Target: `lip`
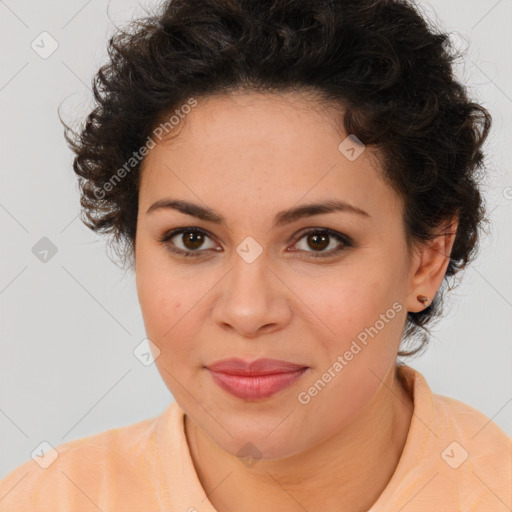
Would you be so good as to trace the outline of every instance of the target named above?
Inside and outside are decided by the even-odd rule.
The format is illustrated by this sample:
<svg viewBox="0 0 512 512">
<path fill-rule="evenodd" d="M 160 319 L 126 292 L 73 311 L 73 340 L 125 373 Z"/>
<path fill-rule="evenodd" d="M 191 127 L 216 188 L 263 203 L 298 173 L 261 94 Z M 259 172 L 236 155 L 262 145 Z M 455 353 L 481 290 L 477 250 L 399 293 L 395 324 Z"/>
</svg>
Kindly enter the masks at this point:
<svg viewBox="0 0 512 512">
<path fill-rule="evenodd" d="M 232 358 L 216 362 L 206 367 L 209 371 L 215 383 L 224 390 L 237 397 L 248 400 L 260 400 L 269 397 L 291 385 L 305 373 L 308 367 L 282 360 L 272 359 L 260 359 L 248 362 L 238 358 Z"/>
</svg>

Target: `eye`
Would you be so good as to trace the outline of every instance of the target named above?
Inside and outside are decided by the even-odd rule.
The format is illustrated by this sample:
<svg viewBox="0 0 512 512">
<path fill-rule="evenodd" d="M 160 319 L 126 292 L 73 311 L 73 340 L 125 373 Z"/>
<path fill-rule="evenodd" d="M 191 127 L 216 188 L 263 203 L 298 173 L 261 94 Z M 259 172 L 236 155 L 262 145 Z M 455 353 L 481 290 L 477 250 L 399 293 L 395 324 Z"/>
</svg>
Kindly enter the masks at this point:
<svg viewBox="0 0 512 512">
<path fill-rule="evenodd" d="M 335 255 L 349 247 L 353 246 L 352 240 L 347 236 L 332 230 L 324 228 L 315 228 L 303 233 L 299 240 L 304 239 L 303 247 L 306 249 L 300 249 L 300 250 L 311 254 L 312 258 L 329 257 Z M 312 247 L 314 251 L 308 251 L 307 247 Z M 330 246 L 332 250 L 326 251 L 325 249 L 329 248 Z M 338 244 L 332 242 L 337 240 Z"/>
<path fill-rule="evenodd" d="M 180 228 L 172 231 L 164 235 L 160 242 L 164 244 L 170 252 L 186 257 L 192 256 L 193 257 L 200 256 L 203 251 L 208 249 L 215 248 L 215 243 L 212 247 L 204 246 L 205 240 L 210 238 L 206 232 L 198 228 Z"/>
<path fill-rule="evenodd" d="M 211 240 L 209 234 L 200 228 L 191 227 L 187 228 L 179 228 L 165 234 L 159 241 L 171 252 L 181 257 L 197 257 L 203 255 L 208 250 L 223 251 L 213 243 L 205 245 L 205 241 Z M 310 257 L 316 258 L 329 257 L 339 253 L 349 247 L 353 246 L 352 240 L 347 236 L 332 230 L 325 228 L 315 228 L 301 234 L 294 246 L 304 238 L 303 248 L 293 249 L 289 252 L 302 252 L 309 253 Z M 308 250 L 308 247 L 313 248 L 313 251 Z M 337 240 L 338 244 L 332 242 Z M 331 247 L 328 251 L 324 250 Z"/>
</svg>

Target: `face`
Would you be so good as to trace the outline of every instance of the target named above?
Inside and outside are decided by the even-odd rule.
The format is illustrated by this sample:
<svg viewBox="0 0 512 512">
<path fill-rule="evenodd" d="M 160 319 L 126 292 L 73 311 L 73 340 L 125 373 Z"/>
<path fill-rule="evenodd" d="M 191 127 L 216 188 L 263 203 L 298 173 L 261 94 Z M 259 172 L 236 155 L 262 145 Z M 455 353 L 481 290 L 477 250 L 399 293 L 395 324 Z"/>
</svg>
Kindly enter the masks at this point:
<svg viewBox="0 0 512 512">
<path fill-rule="evenodd" d="M 349 140 L 339 147 L 347 136 L 336 128 L 335 120 L 298 94 L 245 94 L 198 99 L 174 139 L 157 143 L 143 161 L 140 187 L 135 256 L 137 290 L 148 338 L 155 344 L 156 365 L 169 390 L 189 418 L 220 447 L 235 455 L 248 442 L 257 447 L 263 458 L 280 458 L 301 452 L 329 438 L 345 426 L 375 397 L 383 381 L 393 368 L 407 312 L 405 302 L 410 290 L 410 263 L 406 247 L 400 198 L 383 180 L 370 148 L 357 147 Z M 267 357 L 293 363 L 306 370 L 260 378 L 260 389 L 253 378 L 223 376 L 239 391 L 250 387 L 257 394 L 236 396 L 221 386 L 210 368 L 215 362 L 234 357 L 249 361 Z M 336 202 L 353 206 L 329 212 L 302 210 L 303 215 L 285 215 L 281 212 L 314 204 L 324 206 Z M 152 206 L 158 201 L 172 201 L 195 204 L 187 213 L 180 206 Z M 198 215 L 205 208 L 211 216 Z"/>
</svg>

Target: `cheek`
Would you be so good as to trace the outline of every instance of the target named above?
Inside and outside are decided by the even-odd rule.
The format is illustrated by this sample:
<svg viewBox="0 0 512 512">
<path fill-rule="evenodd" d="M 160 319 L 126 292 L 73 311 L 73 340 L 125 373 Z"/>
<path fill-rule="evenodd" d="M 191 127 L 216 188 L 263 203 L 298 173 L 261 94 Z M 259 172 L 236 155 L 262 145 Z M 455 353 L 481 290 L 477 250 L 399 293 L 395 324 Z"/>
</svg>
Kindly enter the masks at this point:
<svg viewBox="0 0 512 512">
<path fill-rule="evenodd" d="M 324 379 L 329 379 L 336 374 L 331 380 L 333 384 L 329 386 L 333 392 L 336 388 L 335 396 L 345 402 L 345 407 L 350 401 L 354 404 L 363 403 L 376 389 L 395 360 L 402 333 L 406 310 L 400 300 L 399 285 L 392 273 L 385 274 L 383 269 L 367 267 L 373 270 L 362 273 L 351 273 L 351 277 L 340 278 L 338 283 L 332 282 L 329 292 L 315 295 L 315 311 L 320 312 L 321 319 L 329 328 L 322 337 L 324 356 L 319 361 L 316 377 L 326 374 Z"/>
<path fill-rule="evenodd" d="M 191 314 L 187 315 L 189 309 L 183 300 L 184 291 L 182 287 L 173 282 L 171 287 L 168 279 L 164 280 L 160 278 L 161 274 L 155 268 L 148 272 L 141 272 L 138 287 L 139 300 L 147 337 L 158 347 L 158 354 L 155 360 L 155 364 L 164 382 L 173 396 L 186 400 L 186 396 L 182 396 L 182 386 L 189 382 L 192 377 L 189 366 L 186 362 L 190 356 L 193 345 L 192 332 L 198 332 L 190 327 L 193 325 Z"/>
<path fill-rule="evenodd" d="M 139 259 L 139 264 L 136 270 L 137 294 L 148 337 L 161 347 L 163 340 L 173 332 L 173 326 L 178 322 L 179 318 L 184 316 L 187 308 L 183 301 L 184 295 L 184 288 L 180 281 L 169 279 L 165 269 L 154 260 L 147 264 Z"/>
<path fill-rule="evenodd" d="M 154 339 L 160 345 L 163 337 L 177 321 L 177 317 L 183 316 L 187 308 L 183 300 L 186 295 L 187 286 L 179 276 L 174 276 L 169 272 L 168 255 L 164 248 L 155 246 L 146 233 L 139 232 L 140 238 L 137 242 L 136 257 L 136 282 L 138 298 L 149 339 Z"/>
<path fill-rule="evenodd" d="M 331 337 L 336 348 L 341 349 L 353 339 L 356 339 L 359 334 L 379 320 L 381 314 L 385 314 L 392 307 L 397 295 L 390 285 L 391 279 L 379 272 L 373 272 L 366 267 L 365 271 L 357 273 L 353 267 L 348 274 L 332 278 L 328 287 L 325 287 L 323 293 L 320 288 L 315 290 L 309 301 L 313 305 L 312 309 L 326 327 L 325 333 Z"/>
<path fill-rule="evenodd" d="M 396 352 L 400 337 L 401 313 L 397 313 L 392 304 L 383 300 L 379 302 L 375 296 L 371 302 L 362 295 L 341 294 L 346 303 L 340 302 L 337 308 L 330 310 L 331 326 L 336 331 L 336 336 L 330 335 L 324 338 L 324 356 L 319 359 L 313 375 L 306 381 L 299 391 L 298 401 L 311 418 L 319 418 L 318 429 L 334 433 L 371 401 L 385 380 L 396 359 Z M 381 312 L 387 321 L 381 320 Z"/>
<path fill-rule="evenodd" d="M 147 282 L 139 294 L 139 300 L 147 334 L 150 339 L 151 339 L 163 350 L 170 341 L 177 338 L 177 333 L 181 331 L 185 325 L 183 319 L 186 315 L 187 309 L 183 302 L 183 293 L 175 288 L 170 289 L 160 282 L 156 282 L 153 287 Z"/>
<path fill-rule="evenodd" d="M 193 279 L 189 276 L 184 276 L 185 272 L 170 269 L 168 265 L 158 265 L 154 258 L 150 265 L 140 266 L 137 275 L 137 288 L 138 296 L 147 336 L 158 348 L 160 352 L 155 362 L 164 380 L 168 381 L 168 372 L 180 380 L 188 379 L 192 374 L 203 362 L 204 355 L 201 351 L 201 346 L 198 340 L 201 325 L 205 322 L 208 315 L 208 303 L 205 297 L 213 285 L 207 280 Z M 167 385 L 173 385 L 171 380 Z"/>
</svg>

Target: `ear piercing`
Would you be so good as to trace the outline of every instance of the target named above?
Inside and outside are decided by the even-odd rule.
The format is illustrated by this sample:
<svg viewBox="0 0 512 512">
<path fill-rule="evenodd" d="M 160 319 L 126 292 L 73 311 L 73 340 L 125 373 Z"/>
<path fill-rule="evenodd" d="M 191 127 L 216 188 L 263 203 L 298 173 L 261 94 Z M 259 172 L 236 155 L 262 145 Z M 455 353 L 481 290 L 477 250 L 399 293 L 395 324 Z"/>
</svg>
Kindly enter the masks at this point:
<svg viewBox="0 0 512 512">
<path fill-rule="evenodd" d="M 417 298 L 417 300 L 421 302 L 425 307 L 429 307 L 431 305 L 432 301 L 429 297 L 422 295 L 418 295 Z"/>
</svg>

